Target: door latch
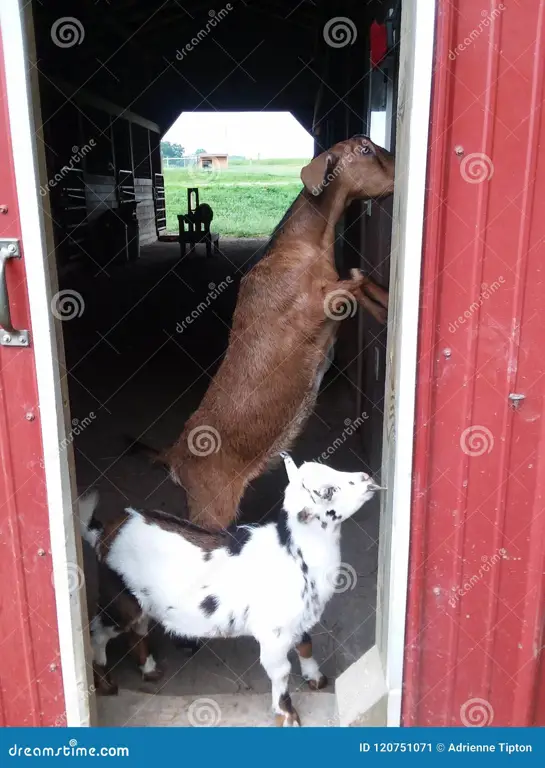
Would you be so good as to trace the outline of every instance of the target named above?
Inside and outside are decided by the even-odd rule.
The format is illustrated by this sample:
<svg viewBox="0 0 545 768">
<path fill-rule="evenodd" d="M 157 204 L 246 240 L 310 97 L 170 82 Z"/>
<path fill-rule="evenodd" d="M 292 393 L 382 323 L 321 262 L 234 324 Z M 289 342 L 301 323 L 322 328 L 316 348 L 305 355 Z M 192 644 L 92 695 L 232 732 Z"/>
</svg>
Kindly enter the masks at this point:
<svg viewBox="0 0 545 768">
<path fill-rule="evenodd" d="M 18 239 L 0 239 L 0 346 L 9 346 L 22 347 L 29 346 L 29 334 L 27 330 L 18 330 L 14 328 L 12 324 L 9 300 L 6 277 L 6 264 L 9 259 L 21 257 Z"/>
</svg>

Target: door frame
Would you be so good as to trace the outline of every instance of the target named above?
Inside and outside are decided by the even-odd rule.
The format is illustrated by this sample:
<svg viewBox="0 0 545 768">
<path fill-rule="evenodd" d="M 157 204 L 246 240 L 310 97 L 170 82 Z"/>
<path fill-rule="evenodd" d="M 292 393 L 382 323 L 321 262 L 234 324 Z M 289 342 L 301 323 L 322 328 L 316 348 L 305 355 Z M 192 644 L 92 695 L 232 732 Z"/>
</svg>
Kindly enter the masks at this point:
<svg viewBox="0 0 545 768">
<path fill-rule="evenodd" d="M 388 488 L 381 508 L 376 640 L 374 647 L 340 676 L 335 684 L 340 724 L 400 725 L 408 574 L 419 305 L 425 191 L 436 9 L 424 0 L 405 0 L 402 9 L 397 137 L 397 165 L 392 242 L 392 260 L 386 378 L 383 466 L 383 478 Z M 76 498 L 73 454 L 65 426 L 70 420 L 67 385 L 60 372 L 63 359 L 62 334 L 50 311 L 51 298 L 56 291 L 56 270 L 51 222 L 47 215 L 47 195 L 40 201 L 37 181 L 47 179 L 43 142 L 37 142 L 40 108 L 36 69 L 27 72 L 27 59 L 35 61 L 33 25 L 29 6 L 23 7 L 22 0 L 4 0 L 0 6 L 0 21 L 4 35 L 9 115 L 15 159 L 15 169 L 27 268 L 29 301 L 34 338 L 43 445 L 56 447 L 44 453 L 52 556 L 67 726 L 84 726 L 96 723 L 90 676 L 91 660 L 85 590 L 70 590 L 71 568 L 82 568 L 82 552 L 74 505 Z M 58 451 L 59 443 L 68 444 L 67 451 Z"/>
<path fill-rule="evenodd" d="M 89 726 L 94 719 L 94 697 L 88 693 L 92 690 L 91 667 L 86 660 L 91 658 L 85 593 L 81 580 L 83 569 L 81 539 L 75 525 L 77 520 L 74 463 L 71 440 L 67 439 L 66 424 L 70 424 L 70 411 L 66 379 L 61 376 L 60 369 L 64 358 L 62 336 L 51 310 L 51 301 L 57 289 L 57 281 L 51 217 L 48 210 L 48 197 L 39 195 L 38 182 L 47 178 L 43 141 L 36 140 L 41 135 L 40 106 L 36 68 L 28 63 L 35 62 L 34 35 L 30 4 L 15 0 L 3 0 L 0 4 L 0 28 L 2 35 L 7 88 L 7 100 L 26 273 L 39 404 L 55 598 L 65 706 L 65 724 L 69 726 Z"/>
<path fill-rule="evenodd" d="M 382 482 L 388 489 L 383 495 L 380 518 L 377 594 L 377 617 L 375 645 L 336 680 L 336 696 L 340 725 L 400 726 L 401 717 L 407 600 L 416 394 L 416 383 L 421 277 L 429 129 L 433 73 L 436 5 L 428 0 L 404 0 L 402 7 L 396 141 L 396 174 L 393 211 L 385 397 L 383 432 Z"/>
</svg>

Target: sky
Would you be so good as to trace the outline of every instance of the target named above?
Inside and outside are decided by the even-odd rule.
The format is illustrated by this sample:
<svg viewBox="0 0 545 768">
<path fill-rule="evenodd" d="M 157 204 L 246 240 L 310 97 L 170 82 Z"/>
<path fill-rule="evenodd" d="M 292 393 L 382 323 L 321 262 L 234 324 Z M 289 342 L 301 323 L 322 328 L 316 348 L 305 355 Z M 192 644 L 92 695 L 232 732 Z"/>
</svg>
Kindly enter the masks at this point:
<svg viewBox="0 0 545 768">
<path fill-rule="evenodd" d="M 254 159 L 277 158 L 310 158 L 313 154 L 313 139 L 289 112 L 186 112 L 181 115 L 164 136 L 163 140 L 180 144 L 184 147 L 186 154 L 192 154 L 199 148 L 211 153 L 227 153 L 231 155 L 239 155 Z"/>
</svg>

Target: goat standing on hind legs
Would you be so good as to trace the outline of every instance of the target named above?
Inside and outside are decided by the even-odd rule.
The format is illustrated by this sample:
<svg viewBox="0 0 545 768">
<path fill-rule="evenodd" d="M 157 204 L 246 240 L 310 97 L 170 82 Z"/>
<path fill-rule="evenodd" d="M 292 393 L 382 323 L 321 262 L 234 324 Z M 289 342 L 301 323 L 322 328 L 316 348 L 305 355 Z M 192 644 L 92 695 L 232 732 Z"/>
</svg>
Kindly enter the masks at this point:
<svg viewBox="0 0 545 768">
<path fill-rule="evenodd" d="M 354 269 L 349 280 L 340 280 L 334 262 L 335 226 L 351 201 L 381 198 L 394 192 L 394 157 L 364 136 L 354 136 L 313 159 L 301 172 L 304 188 L 280 224 L 263 257 L 241 281 L 227 352 L 198 410 L 190 417 L 179 440 L 161 455 L 174 480 L 186 489 L 191 520 L 210 529 L 226 527 L 236 516 L 241 498 L 247 485 L 264 471 L 269 462 L 295 440 L 313 409 L 328 361 L 327 355 L 335 339 L 339 320 L 348 313 L 342 311 L 343 302 L 357 302 L 382 323 L 387 317 L 388 293 Z"/>
</svg>

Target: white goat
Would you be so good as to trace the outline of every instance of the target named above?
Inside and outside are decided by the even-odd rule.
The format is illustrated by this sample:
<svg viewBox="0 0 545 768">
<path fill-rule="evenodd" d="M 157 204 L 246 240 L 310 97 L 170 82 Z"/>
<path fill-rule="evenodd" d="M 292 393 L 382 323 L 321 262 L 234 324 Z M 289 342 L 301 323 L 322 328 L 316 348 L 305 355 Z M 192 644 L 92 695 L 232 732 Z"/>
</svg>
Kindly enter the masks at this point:
<svg viewBox="0 0 545 768">
<path fill-rule="evenodd" d="M 117 575 L 123 600 L 100 604 L 100 611 L 92 623 L 92 638 L 97 674 L 110 685 L 106 672 L 106 646 L 109 639 L 124 631 L 133 632 L 144 678 L 158 675 L 153 657 L 139 646 L 147 630 L 148 616 L 161 624 L 166 631 L 182 636 L 200 638 L 254 636 L 260 646 L 260 660 L 272 682 L 272 704 L 278 726 L 301 725 L 288 693 L 289 651 L 296 647 L 303 675 L 315 691 L 328 684 L 313 656 L 308 631 L 318 622 L 333 593 L 340 564 L 340 526 L 380 489 L 365 473 L 340 472 L 318 463 L 304 463 L 299 469 L 287 454 L 283 454 L 289 480 L 279 521 L 257 526 L 238 526 L 220 533 L 210 532 L 162 512 L 137 511 L 128 507 L 113 525 L 103 526 L 93 514 L 96 498 L 84 499 L 81 513 L 84 538 L 91 543 L 105 566 Z"/>
</svg>

